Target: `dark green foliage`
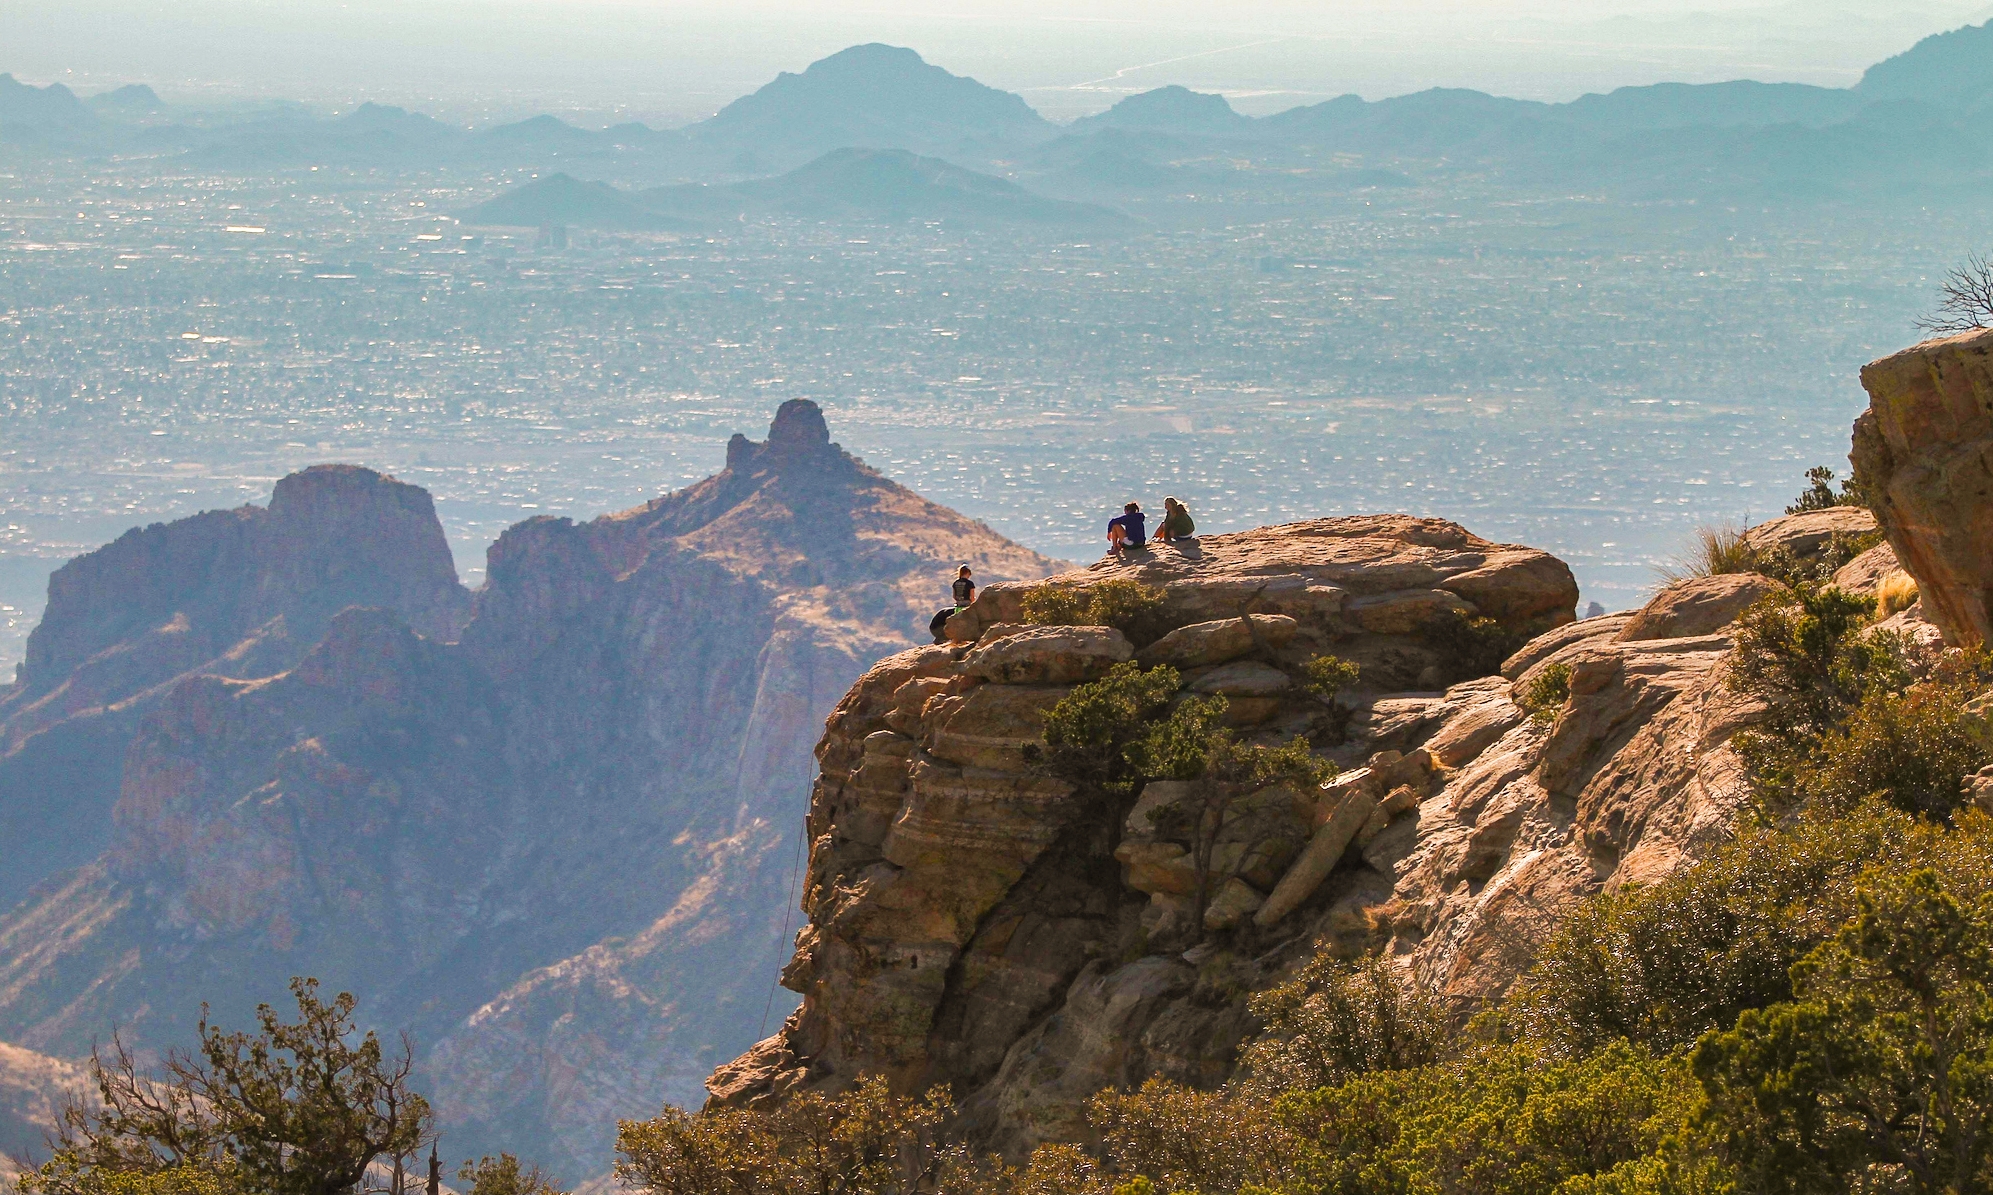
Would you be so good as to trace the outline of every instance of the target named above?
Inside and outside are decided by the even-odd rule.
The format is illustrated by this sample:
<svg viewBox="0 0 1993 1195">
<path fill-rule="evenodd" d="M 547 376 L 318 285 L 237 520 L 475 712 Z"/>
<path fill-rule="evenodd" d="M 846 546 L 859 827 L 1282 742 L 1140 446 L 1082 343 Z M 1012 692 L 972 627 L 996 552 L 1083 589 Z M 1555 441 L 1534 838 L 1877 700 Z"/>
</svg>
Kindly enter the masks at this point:
<svg viewBox="0 0 1993 1195">
<path fill-rule="evenodd" d="M 1497 673 L 1504 661 L 1522 647 L 1530 637 L 1525 630 L 1511 627 L 1495 619 L 1482 617 L 1470 618 L 1457 612 L 1450 612 L 1426 624 L 1421 630 L 1421 638 L 1440 655 L 1446 683 L 1451 684 Z"/>
<path fill-rule="evenodd" d="M 1961 779 L 1993 761 L 1986 722 L 1966 709 L 1985 682 L 1934 678 L 1899 694 L 1881 688 L 1869 693 L 1842 726 L 1822 736 L 1817 752 L 1796 771 L 1796 786 L 1804 799 L 1830 809 L 1847 810 L 1871 794 L 1908 813 L 1947 820 L 1962 801 Z"/>
<path fill-rule="evenodd" d="M 1320 699 L 1331 702 L 1343 691 L 1357 684 L 1360 678 L 1360 667 L 1355 663 L 1331 654 L 1320 654 L 1309 659 L 1303 666 L 1307 690 Z"/>
<path fill-rule="evenodd" d="M 115 1174 L 202 1170 L 259 1195 L 345 1195 L 378 1157 L 411 1154 L 427 1136 L 430 1114 L 427 1103 L 407 1086 L 413 1058 L 406 1040 L 398 1056 L 388 1057 L 371 1031 L 355 1042 L 354 997 L 343 992 L 328 1003 L 319 999 L 315 979 L 292 980 L 299 1018 L 286 1023 L 267 1005 L 258 1007 L 259 1033 L 224 1033 L 201 1018 L 197 1053 L 169 1053 L 157 1075 L 147 1073 L 119 1041 L 108 1058 L 94 1051 L 89 1066 L 100 1098 L 93 1107 L 75 1103 L 65 1110 L 55 1157 L 31 1180 L 36 1190 L 64 1195 L 91 1190 L 90 1182 Z"/>
<path fill-rule="evenodd" d="M 1876 857 L 1902 856 L 1927 829 L 1895 810 L 1870 802 L 1841 817 L 1810 810 L 1785 827 L 1745 826 L 1731 843 L 1654 885 L 1602 895 L 1564 923 L 1544 946 L 1502 1015 L 1513 1028 L 1564 1053 L 1584 1053 L 1624 1038 L 1665 1052 L 1686 1045 L 1708 1028 L 1729 1025 L 1740 1012 L 1791 998 L 1790 968 L 1814 946 L 1828 939 L 1855 908 L 1851 882 Z"/>
<path fill-rule="evenodd" d="M 1311 658 L 1303 666 L 1306 689 L 1323 704 L 1323 713 L 1317 717 L 1317 732 L 1325 743 L 1332 745 L 1343 743 L 1347 736 L 1347 728 L 1354 711 L 1336 700 L 1342 692 L 1358 683 L 1361 671 L 1357 664 L 1331 654 L 1321 654 Z"/>
<path fill-rule="evenodd" d="M 1733 1029 L 1709 1033 L 1694 1051 L 1693 1066 L 1710 1100 L 1701 1118 L 1753 1191 L 1827 1194 L 1863 1188 L 1937 1194 L 1987 1190 L 1993 1178 L 1993 900 L 1982 873 L 1968 878 L 1923 868 L 1906 875 L 1880 868 L 1859 891 L 1860 910 L 1836 936 L 1794 969 L 1798 999 L 1741 1015 Z"/>
<path fill-rule="evenodd" d="M 1517 693 L 1517 704 L 1539 722 L 1547 722 L 1554 719 L 1561 708 L 1570 698 L 1571 665 L 1557 661 L 1542 668 Z"/>
<path fill-rule="evenodd" d="M 1025 592 L 1022 601 L 1024 622 L 1039 625 L 1079 625 L 1115 627 L 1140 647 L 1154 640 L 1169 629 L 1163 620 L 1164 591 L 1130 579 L 1115 578 L 1082 587 L 1042 585 Z"/>
<path fill-rule="evenodd" d="M 560 1188 L 536 1166 L 524 1166 L 513 1154 L 501 1153 L 497 1157 L 485 1156 L 475 1162 L 466 1161 L 459 1171 L 458 1178 L 469 1184 L 466 1195 L 564 1195 Z"/>
<path fill-rule="evenodd" d="M 1461 1195 L 1548 1195 L 1552 1192 L 1612 1190 L 1662 1159 L 1693 1114 L 1696 1088 L 1684 1065 L 1621 1042 L 1576 1059 L 1545 1058 L 1523 1044 L 1482 1048 L 1451 1063 L 1364 1075 L 1340 1086 L 1286 1096 L 1277 1106 L 1281 1123 L 1298 1138 L 1295 1163 L 1282 1191 L 1363 1195 L 1405 1192 L 1443 1192 Z M 1608 1178 L 1612 1186 L 1589 1185 Z"/>
<path fill-rule="evenodd" d="M 1266 1029 L 1242 1054 L 1242 1064 L 1256 1087 L 1273 1091 L 1311 1090 L 1377 1071 L 1407 1069 L 1436 1063 L 1451 1047 L 1453 1034 L 1445 1008 L 1436 997 L 1407 983 L 1380 957 L 1353 963 L 1323 954 L 1309 961 L 1294 979 L 1252 997 L 1249 1008 Z"/>
<path fill-rule="evenodd" d="M 1734 629 L 1738 652 L 1729 677 L 1732 688 L 1766 702 L 1769 708 L 1763 731 L 1789 744 L 1814 738 L 1837 725 L 1874 685 L 1900 688 L 1908 679 L 1897 642 L 1859 635 L 1874 613 L 1874 601 L 1830 586 L 1800 585 L 1768 595 L 1739 615 Z"/>
<path fill-rule="evenodd" d="M 976 1162 L 964 1148 L 943 1144 L 941 1130 L 950 1109 L 949 1089 L 937 1086 L 918 1098 L 894 1094 L 883 1076 L 863 1076 L 853 1090 L 838 1094 L 797 1092 L 769 1111 L 723 1108 L 691 1113 L 671 1107 L 652 1120 L 618 1122 L 616 1175 L 626 1188 L 661 1195 L 967 1195 L 1002 1177 L 993 1166 Z"/>
<path fill-rule="evenodd" d="M 1867 506 L 1866 494 L 1852 475 L 1842 481 L 1838 491 L 1833 487 L 1837 477 L 1836 469 L 1826 466 L 1810 468 L 1806 474 L 1809 485 L 1785 511 L 1787 515 L 1840 506 Z"/>
<path fill-rule="evenodd" d="M 1031 745 L 1024 750 L 1028 762 L 1046 774 L 1068 781 L 1085 792 L 1113 796 L 1127 795 L 1140 772 L 1128 760 L 1128 747 L 1144 734 L 1147 720 L 1167 706 L 1180 684 L 1180 676 L 1167 666 L 1146 672 L 1132 662 L 1117 665 L 1101 680 L 1077 686 L 1046 713 L 1043 723 L 1043 746 Z"/>
<path fill-rule="evenodd" d="M 1228 705 L 1223 697 L 1184 699 L 1126 748 L 1127 763 L 1146 780 L 1192 781 L 1193 796 L 1170 807 L 1171 817 L 1163 826 L 1189 839 L 1197 883 L 1193 901 L 1193 925 L 1201 926 L 1211 897 L 1212 858 L 1237 799 L 1277 784 L 1306 788 L 1322 784 L 1337 773 L 1334 764 L 1314 754 L 1303 738 L 1275 746 L 1243 742 L 1222 724 Z"/>
</svg>

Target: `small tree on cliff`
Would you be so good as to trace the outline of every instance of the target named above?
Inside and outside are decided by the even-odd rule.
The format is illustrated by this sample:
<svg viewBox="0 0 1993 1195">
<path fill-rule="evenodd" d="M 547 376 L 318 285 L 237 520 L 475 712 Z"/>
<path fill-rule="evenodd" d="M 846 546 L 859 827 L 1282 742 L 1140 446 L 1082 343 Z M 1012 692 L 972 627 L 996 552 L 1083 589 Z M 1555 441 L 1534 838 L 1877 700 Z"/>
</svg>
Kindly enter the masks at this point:
<svg viewBox="0 0 1993 1195">
<path fill-rule="evenodd" d="M 20 1182 L 31 1195 L 91 1195 L 128 1185 L 117 1176 L 205 1175 L 189 1189 L 211 1183 L 268 1195 L 342 1195 L 356 1188 L 376 1158 L 413 1153 L 429 1134 L 430 1109 L 409 1086 L 413 1051 L 405 1037 L 397 1054 L 388 1055 L 372 1031 L 354 1042 L 354 996 L 342 992 L 329 1003 L 320 999 L 315 979 L 299 978 L 291 982 L 299 1019 L 285 1023 L 269 1005 L 258 1006 L 259 1033 L 223 1032 L 201 1017 L 197 1052 L 170 1051 L 156 1074 L 147 1072 L 123 1043 L 115 1039 L 109 1056 L 93 1050 L 89 1069 L 99 1097 L 93 1106 L 74 1101 L 64 1109 L 54 1158 Z M 179 1190 L 177 1179 L 160 1190 Z"/>
<path fill-rule="evenodd" d="M 1144 779 L 1190 782 L 1190 796 L 1163 811 L 1165 821 L 1159 828 L 1188 836 L 1196 879 L 1193 925 L 1201 932 L 1213 894 L 1214 857 L 1238 799 L 1275 785 L 1314 787 L 1335 776 L 1336 765 L 1313 754 L 1305 740 L 1299 738 L 1278 746 L 1244 743 L 1222 725 L 1229 706 L 1223 697 L 1185 699 L 1125 750 L 1130 763 Z"/>
<path fill-rule="evenodd" d="M 1023 750 L 1028 763 L 1040 772 L 1071 783 L 1089 800 L 1126 797 L 1140 776 L 1128 759 L 1128 746 L 1144 734 L 1147 721 L 1166 706 L 1182 682 L 1175 669 L 1164 667 L 1145 672 L 1131 661 L 1114 666 L 1101 680 L 1079 685 L 1046 712 L 1043 721 L 1043 745 L 1031 744 Z"/>
</svg>

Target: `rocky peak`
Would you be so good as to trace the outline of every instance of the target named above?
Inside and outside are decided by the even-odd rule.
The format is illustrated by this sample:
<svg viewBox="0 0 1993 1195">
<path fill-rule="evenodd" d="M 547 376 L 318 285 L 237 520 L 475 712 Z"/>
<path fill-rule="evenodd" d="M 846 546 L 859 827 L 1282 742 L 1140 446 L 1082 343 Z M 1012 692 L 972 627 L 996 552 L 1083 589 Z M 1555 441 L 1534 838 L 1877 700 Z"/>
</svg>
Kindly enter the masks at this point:
<svg viewBox="0 0 1993 1195">
<path fill-rule="evenodd" d="M 850 463 L 850 459 L 830 441 L 827 423 L 820 407 L 808 399 L 791 399 L 779 407 L 765 441 L 758 443 L 739 433 L 730 438 L 727 449 L 727 472 L 744 476 L 760 474 L 770 470 L 822 469 Z"/>
</svg>

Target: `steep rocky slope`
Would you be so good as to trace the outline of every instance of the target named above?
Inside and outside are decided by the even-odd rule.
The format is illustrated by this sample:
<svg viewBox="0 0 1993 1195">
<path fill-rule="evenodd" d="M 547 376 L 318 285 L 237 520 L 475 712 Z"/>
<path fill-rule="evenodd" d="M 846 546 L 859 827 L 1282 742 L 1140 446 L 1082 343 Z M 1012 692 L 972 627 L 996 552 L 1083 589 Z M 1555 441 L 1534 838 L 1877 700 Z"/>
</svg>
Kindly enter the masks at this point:
<svg viewBox="0 0 1993 1195">
<path fill-rule="evenodd" d="M 47 607 L 12 685 L 0 690 L 0 839 L 10 843 L 9 866 L 0 870 L 0 908 L 19 900 L 31 884 L 92 857 L 107 846 L 123 751 L 140 718 L 180 678 L 198 674 L 244 677 L 268 675 L 294 665 L 323 633 L 332 615 L 353 604 L 389 608 L 432 639 L 453 639 L 469 612 L 470 595 L 459 583 L 428 493 L 364 468 L 317 466 L 279 481 L 268 508 L 249 506 L 131 530 L 112 544 L 68 563 L 50 579 Z"/>
<path fill-rule="evenodd" d="M 949 625 L 952 643 L 899 654 L 872 668 L 838 707 L 819 746 L 804 927 L 783 981 L 804 999 L 783 1029 L 713 1075 L 707 1084 L 717 1102 L 752 1106 L 802 1088 L 840 1088 L 873 1071 L 910 1087 L 950 1083 L 974 1138 L 1016 1156 L 1043 1139 L 1083 1139 L 1082 1103 L 1095 1091 L 1159 1075 L 1206 1087 L 1225 1079 L 1252 1024 L 1243 1000 L 1319 949 L 1348 955 L 1379 948 L 1413 979 L 1467 1007 L 1503 993 L 1559 918 L 1598 890 L 1660 877 L 1729 831 L 1744 793 L 1739 765 L 1725 744 L 1754 712 L 1721 684 L 1731 620 L 1776 583 L 1754 574 L 1693 579 L 1664 589 L 1641 612 L 1573 621 L 1576 589 L 1560 561 L 1529 549 L 1489 543 L 1439 520 L 1378 517 L 1323 520 L 1169 546 L 1039 583 L 1080 588 L 1128 576 L 1163 588 L 1167 635 L 1137 643 L 1112 628 L 1019 626 L 1026 586 L 993 586 Z M 1178 666 L 1187 691 L 1230 696 L 1236 723 L 1271 740 L 1305 735 L 1346 769 L 1320 791 L 1267 790 L 1243 801 L 1213 851 L 1213 901 L 1202 930 L 1191 922 L 1197 874 L 1181 819 L 1155 816 L 1188 797 L 1185 785 L 1151 782 L 1105 834 L 1075 808 L 1071 787 L 1033 772 L 1023 755 L 1047 709 L 1079 683 L 1128 658 Z M 1857 511 L 1797 514 L 1752 530 L 1758 544 L 1815 559 L 1833 534 L 1872 525 Z M 1348 730 L 1302 687 L 1302 664 L 1324 651 L 1361 663 L 1363 691 L 1345 697 Z M 1462 676 L 1460 617 L 1493 619 L 1485 634 L 1534 634 L 1493 675 Z M 1569 698 L 1532 718 L 1521 696 L 1550 668 L 1569 669 Z M 1866 556 L 1843 573 L 1868 588 L 1887 566 Z"/>
<path fill-rule="evenodd" d="M 184 668 L 147 690 L 126 742 L 109 843 L 80 866 L 41 877 L 36 893 L 0 919 L 0 1039 L 72 1057 L 117 1022 L 151 1045 L 184 1039 L 202 999 L 235 1022 L 301 972 L 358 992 L 371 1022 L 414 1029 L 450 1149 L 519 1151 L 575 1180 L 605 1170 L 615 1121 L 697 1093 L 699 1077 L 758 1031 L 777 958 L 793 833 L 808 794 L 811 745 L 835 701 L 872 662 L 917 641 L 958 560 L 990 578 L 1043 576 L 1054 564 L 886 480 L 836 447 L 813 403 L 785 403 L 763 443 L 735 437 L 723 472 L 696 486 L 587 523 L 544 517 L 510 528 L 488 552 L 488 581 L 467 613 L 308 583 L 325 575 L 310 550 L 393 536 L 399 517 L 371 506 L 334 507 L 294 553 L 257 555 L 239 577 L 179 553 L 239 511 L 139 533 L 160 545 L 141 555 L 121 542 L 64 569 L 84 578 L 125 570 L 136 594 L 175 593 L 176 578 L 215 575 L 214 643 L 292 611 L 256 595 L 311 592 L 314 637 L 293 655 L 231 651 L 230 664 Z M 87 602 L 55 601 L 30 674 L 40 693 L 58 693 L 95 660 L 137 648 L 176 598 L 122 613 L 109 586 Z M 422 543 L 443 541 L 422 494 Z M 9 794 L 30 818 L 36 793 Z M 351 595 L 364 606 L 321 614 Z M 276 512 L 299 481 L 280 482 Z"/>
</svg>

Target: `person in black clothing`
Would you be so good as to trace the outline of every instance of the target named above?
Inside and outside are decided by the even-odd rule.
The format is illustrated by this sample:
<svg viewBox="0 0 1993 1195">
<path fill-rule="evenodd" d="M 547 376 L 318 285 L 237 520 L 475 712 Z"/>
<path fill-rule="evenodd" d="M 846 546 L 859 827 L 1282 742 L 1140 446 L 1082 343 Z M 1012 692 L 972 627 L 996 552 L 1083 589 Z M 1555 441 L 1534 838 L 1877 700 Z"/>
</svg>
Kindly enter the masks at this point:
<svg viewBox="0 0 1993 1195">
<path fill-rule="evenodd" d="M 965 564 L 959 567 L 957 576 L 952 585 L 953 606 L 940 609 L 930 621 L 929 627 L 934 643 L 938 645 L 947 642 L 945 628 L 949 619 L 973 602 L 977 584 L 972 580 L 970 567 Z"/>
</svg>

